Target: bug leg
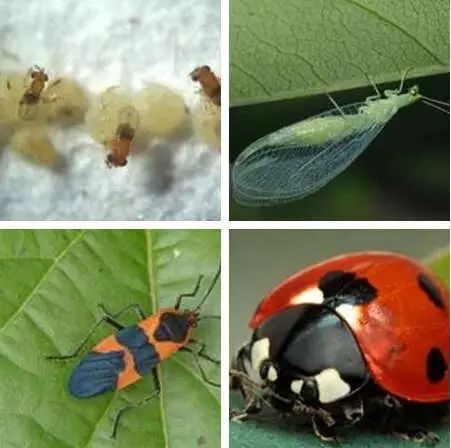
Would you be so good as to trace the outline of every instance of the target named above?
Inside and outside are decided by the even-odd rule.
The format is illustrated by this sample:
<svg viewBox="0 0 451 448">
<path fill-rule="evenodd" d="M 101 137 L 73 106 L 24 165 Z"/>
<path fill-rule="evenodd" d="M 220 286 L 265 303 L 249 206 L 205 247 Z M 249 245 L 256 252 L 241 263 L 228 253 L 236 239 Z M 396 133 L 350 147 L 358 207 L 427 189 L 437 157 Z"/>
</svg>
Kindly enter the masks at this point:
<svg viewBox="0 0 451 448">
<path fill-rule="evenodd" d="M 381 428 L 382 432 L 390 432 L 390 424 L 392 420 L 395 415 L 402 407 L 401 403 L 394 397 L 390 395 L 383 395 L 385 396 L 375 398 L 374 403 L 380 407 L 381 405 L 383 409 L 383 413 L 381 416 Z"/>
<path fill-rule="evenodd" d="M 329 99 L 337 110 L 344 118 L 346 117 L 344 113 L 337 103 L 336 102 L 332 97 L 331 95 L 327 94 L 327 95 Z"/>
<path fill-rule="evenodd" d="M 364 407 L 362 399 L 357 399 L 349 403 L 343 404 L 342 409 L 343 413 L 346 419 L 350 424 L 354 424 L 358 422 L 363 418 L 364 414 Z"/>
<path fill-rule="evenodd" d="M 262 405 L 261 401 L 257 398 L 250 398 L 246 405 L 243 409 L 238 410 L 230 410 L 229 415 L 229 419 L 232 421 L 242 421 L 247 419 L 250 415 L 254 415 L 260 413 L 262 409 Z"/>
<path fill-rule="evenodd" d="M 203 275 L 199 275 L 197 282 L 193 291 L 189 293 L 184 293 L 178 296 L 176 303 L 174 307 L 175 309 L 179 309 L 182 299 L 188 297 L 192 297 L 196 296 L 203 278 Z"/>
<path fill-rule="evenodd" d="M 51 95 L 47 97 L 43 96 L 41 96 L 41 99 L 42 103 L 46 104 L 50 104 L 55 102 L 59 100 L 60 98 L 60 97 L 54 94 Z"/>
<path fill-rule="evenodd" d="M 207 319 L 220 319 L 222 318 L 218 315 L 202 315 L 202 316 L 198 318 L 198 322 L 199 321 Z"/>
<path fill-rule="evenodd" d="M 157 369 L 155 367 L 152 371 L 154 383 L 154 387 L 155 389 L 152 394 L 145 398 L 134 403 L 131 403 L 121 408 L 117 413 L 114 419 L 112 433 L 111 438 L 115 439 L 117 434 L 117 430 L 120 420 L 125 412 L 131 409 L 138 407 L 144 406 L 150 402 L 153 399 L 159 395 L 161 391 L 161 387 L 158 375 Z"/>
<path fill-rule="evenodd" d="M 9 93 L 9 92 L 11 89 L 11 84 L 9 80 L 7 75 L 5 74 L 0 73 L 0 79 L 2 79 L 2 83 L 0 93 L 0 98 L 6 98 Z"/>
<path fill-rule="evenodd" d="M 125 327 L 122 325 L 109 315 L 104 315 L 92 326 L 85 337 L 73 352 L 69 355 L 65 355 L 47 356 L 46 359 L 53 360 L 66 360 L 71 359 L 78 356 L 82 350 L 84 346 L 88 341 L 91 336 L 97 329 L 102 323 L 107 323 L 119 331 Z"/>
<path fill-rule="evenodd" d="M 205 343 L 198 343 L 201 344 L 201 348 L 198 352 L 194 351 L 188 347 L 182 347 L 179 351 L 185 351 L 191 353 L 203 380 L 204 381 L 209 384 L 216 387 L 221 387 L 220 383 L 216 383 L 208 378 L 200 362 L 199 358 L 205 359 L 216 364 L 220 364 L 220 361 L 212 358 L 203 352 L 205 348 Z"/>
<path fill-rule="evenodd" d="M 130 309 L 134 309 L 133 310 L 140 320 L 142 320 L 146 318 L 146 314 L 140 306 L 140 305 L 136 304 L 132 304 L 128 305 L 114 314 L 109 312 L 101 302 L 98 306 L 102 311 L 105 315 L 109 316 L 114 319 L 116 319 L 121 315 Z"/>
<path fill-rule="evenodd" d="M 432 446 L 439 442 L 440 438 L 437 434 L 428 431 L 420 428 L 413 429 L 399 428 L 401 429 L 394 430 L 393 433 L 398 436 L 405 440 L 423 444 L 430 446 Z"/>
<path fill-rule="evenodd" d="M 217 360 L 211 357 L 205 353 L 206 348 L 206 344 L 204 342 L 193 339 L 190 339 L 188 343 L 197 344 L 200 348 L 197 354 L 200 357 L 216 364 L 220 364 L 220 360 Z M 185 347 L 183 347 L 189 349 L 184 351 L 190 351 L 193 353 L 190 348 Z"/>
<path fill-rule="evenodd" d="M 316 416 L 312 416 L 312 424 L 315 435 L 323 442 L 333 442 L 339 446 L 339 442 L 340 440 L 336 434 L 334 426 L 328 426 L 320 417 Z"/>
</svg>

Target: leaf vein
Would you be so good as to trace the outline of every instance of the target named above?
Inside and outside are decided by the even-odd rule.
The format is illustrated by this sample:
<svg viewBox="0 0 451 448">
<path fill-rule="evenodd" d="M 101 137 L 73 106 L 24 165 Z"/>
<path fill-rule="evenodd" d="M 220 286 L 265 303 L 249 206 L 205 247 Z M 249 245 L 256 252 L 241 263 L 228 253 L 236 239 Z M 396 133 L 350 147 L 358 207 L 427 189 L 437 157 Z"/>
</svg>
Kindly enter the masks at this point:
<svg viewBox="0 0 451 448">
<path fill-rule="evenodd" d="M 61 258 L 65 256 L 72 247 L 74 245 L 82 238 L 86 231 L 87 230 L 80 230 L 80 232 L 69 242 L 67 246 L 63 248 L 61 252 L 54 258 L 53 262 L 37 283 L 28 296 L 25 297 L 24 300 L 17 310 L 9 319 L 5 321 L 4 325 L 0 329 L 0 334 L 7 330 L 7 329 L 19 316 L 26 306 L 35 295 L 41 286 L 57 265 Z"/>
<path fill-rule="evenodd" d="M 349 3 L 359 8 L 360 8 L 368 13 L 373 15 L 378 18 L 382 21 L 392 26 L 410 39 L 414 42 L 433 58 L 434 60 L 440 64 L 446 65 L 446 62 L 442 61 L 436 54 L 423 43 L 413 34 L 409 32 L 405 29 L 393 21 L 384 16 L 376 11 L 369 8 L 368 6 L 360 4 L 357 0 L 343 0 Z"/>
</svg>

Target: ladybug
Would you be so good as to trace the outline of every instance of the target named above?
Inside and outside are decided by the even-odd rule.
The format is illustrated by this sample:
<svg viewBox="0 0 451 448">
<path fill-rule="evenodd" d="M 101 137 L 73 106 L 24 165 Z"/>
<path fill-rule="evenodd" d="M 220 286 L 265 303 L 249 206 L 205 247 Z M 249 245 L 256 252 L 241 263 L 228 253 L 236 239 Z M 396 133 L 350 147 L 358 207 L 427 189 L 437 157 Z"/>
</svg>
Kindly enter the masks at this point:
<svg viewBox="0 0 451 448">
<path fill-rule="evenodd" d="M 449 391 L 449 293 L 441 281 L 428 270 L 405 256 L 386 252 L 360 252 L 332 258 L 294 274 L 277 286 L 262 300 L 250 322 L 253 333 L 251 340 L 240 349 L 232 362 L 231 388 L 240 390 L 247 404 L 243 411 L 232 411 L 232 419 L 243 419 L 261 411 L 266 402 L 280 412 L 306 416 L 311 419 L 315 434 L 323 441 L 335 441 L 341 428 L 364 422 L 380 424 L 381 428 L 418 442 L 436 443 L 439 437 L 418 426 L 417 420 L 423 424 L 448 413 Z"/>
</svg>

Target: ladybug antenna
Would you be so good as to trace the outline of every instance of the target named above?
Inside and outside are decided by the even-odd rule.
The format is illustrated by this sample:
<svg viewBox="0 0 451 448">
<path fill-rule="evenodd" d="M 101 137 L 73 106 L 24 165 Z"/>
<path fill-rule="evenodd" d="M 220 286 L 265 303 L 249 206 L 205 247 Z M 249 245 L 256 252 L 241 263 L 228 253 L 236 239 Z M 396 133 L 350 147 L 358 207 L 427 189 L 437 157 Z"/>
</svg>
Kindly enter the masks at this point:
<svg viewBox="0 0 451 448">
<path fill-rule="evenodd" d="M 271 406 L 269 402 L 266 398 L 275 398 L 280 401 L 287 404 L 291 403 L 291 401 L 283 397 L 272 390 L 264 387 L 260 384 L 251 379 L 246 373 L 238 370 L 232 369 L 229 373 L 229 378 L 239 378 L 242 382 L 249 390 L 254 396 L 259 397 L 263 401 Z"/>
<path fill-rule="evenodd" d="M 221 270 L 220 265 L 209 287 L 204 296 L 197 306 L 191 311 L 195 312 L 198 311 L 207 299 L 217 282 L 220 275 Z"/>
</svg>

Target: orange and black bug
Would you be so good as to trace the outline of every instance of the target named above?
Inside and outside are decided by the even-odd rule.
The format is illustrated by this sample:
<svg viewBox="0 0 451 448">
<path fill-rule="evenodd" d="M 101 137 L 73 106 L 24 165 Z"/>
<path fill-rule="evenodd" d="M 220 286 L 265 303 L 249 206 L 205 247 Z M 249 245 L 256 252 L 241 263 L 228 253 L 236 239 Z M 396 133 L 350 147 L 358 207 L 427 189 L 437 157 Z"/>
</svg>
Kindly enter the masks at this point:
<svg viewBox="0 0 451 448">
<path fill-rule="evenodd" d="M 27 84 L 30 77 L 31 81 L 27 87 L 19 103 L 19 115 L 21 119 L 28 120 L 34 118 L 36 115 L 36 107 L 41 97 L 43 91 L 49 78 L 44 69 L 36 65 L 27 72 Z"/>
<path fill-rule="evenodd" d="M 206 344 L 191 338 L 192 332 L 200 320 L 211 318 L 219 319 L 219 316 L 201 316 L 199 310 L 207 299 L 216 284 L 220 274 L 219 268 L 211 284 L 196 307 L 191 310 L 181 310 L 180 307 L 184 298 L 197 296 L 203 276 L 199 277 L 193 292 L 179 295 L 173 308 L 159 309 L 155 315 L 147 316 L 138 304 L 131 304 L 115 314 L 109 313 L 103 305 L 99 305 L 103 313 L 101 319 L 95 323 L 86 336 L 72 354 L 64 356 L 51 356 L 46 359 L 66 360 L 78 356 L 94 331 L 104 322 L 115 328 L 117 332 L 104 339 L 80 360 L 71 375 L 68 386 L 69 393 L 76 398 L 87 398 L 125 387 L 138 381 L 145 375 L 151 373 L 154 380 L 154 390 L 152 394 L 136 403 L 127 405 L 119 410 L 114 419 L 112 437 L 115 438 L 120 419 L 127 410 L 146 404 L 160 394 L 160 382 L 156 368 L 159 363 L 179 351 L 183 351 L 191 353 L 203 380 L 212 386 L 221 387 L 207 377 L 198 358 L 202 358 L 216 364 L 221 362 L 205 353 Z M 119 316 L 131 308 L 141 320 L 135 325 L 125 327 L 116 320 Z M 194 350 L 189 344 L 194 344 L 198 347 Z"/>
<path fill-rule="evenodd" d="M 220 78 L 216 76 L 214 72 L 209 68 L 211 67 L 205 65 L 195 68 L 190 74 L 191 79 L 196 82 L 199 82 L 205 95 L 212 101 L 215 105 L 220 106 L 221 102 L 221 91 Z"/>
</svg>

